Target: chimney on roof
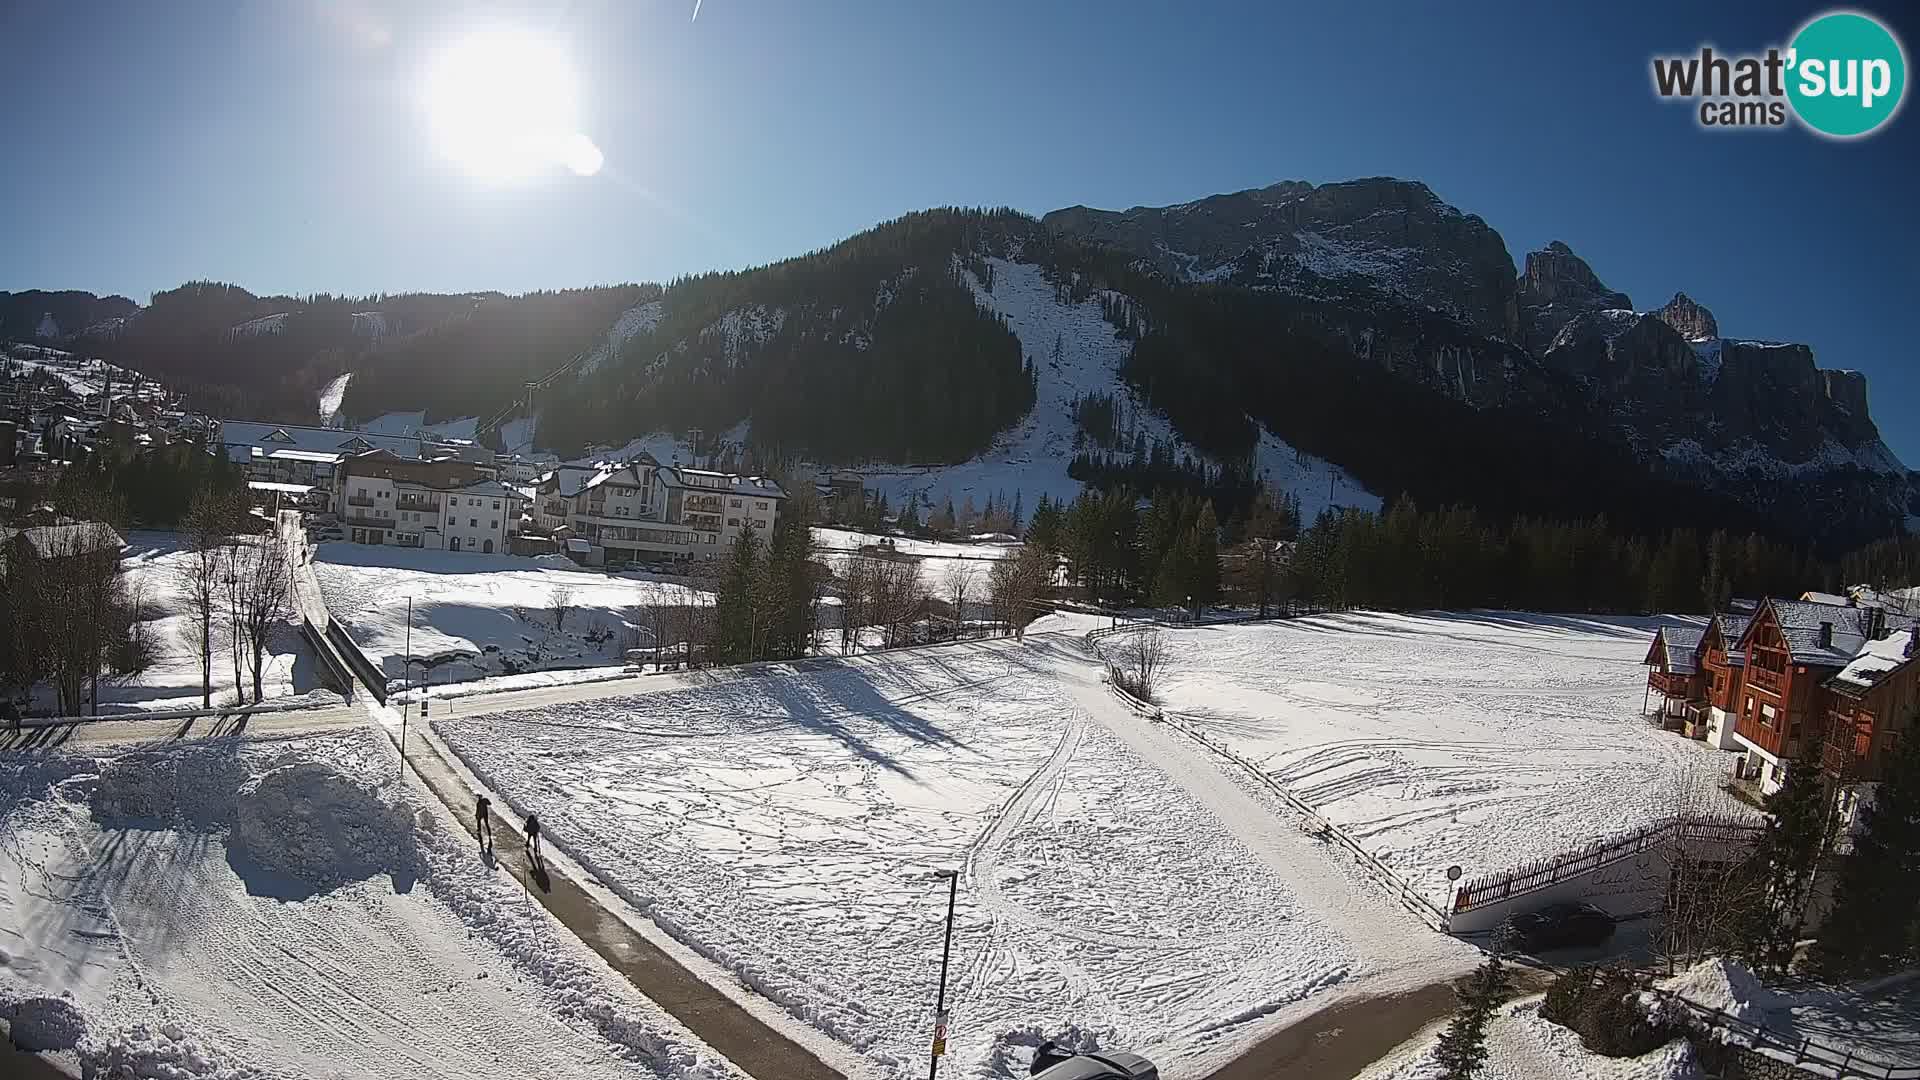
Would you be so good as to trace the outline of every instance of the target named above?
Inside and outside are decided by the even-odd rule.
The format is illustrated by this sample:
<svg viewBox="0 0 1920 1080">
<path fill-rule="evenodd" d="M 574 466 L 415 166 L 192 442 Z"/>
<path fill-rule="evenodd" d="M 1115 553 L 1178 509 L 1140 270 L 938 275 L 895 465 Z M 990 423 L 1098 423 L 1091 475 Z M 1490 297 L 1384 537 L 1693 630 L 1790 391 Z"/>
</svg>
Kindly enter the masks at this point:
<svg viewBox="0 0 1920 1080">
<path fill-rule="evenodd" d="M 1869 617 L 1869 628 L 1868 637 L 1873 640 L 1883 639 L 1889 635 L 1885 608 L 1877 605 L 1868 609 Z"/>
<path fill-rule="evenodd" d="M 1827 649 L 1833 646 L 1833 622 L 1820 622 L 1818 643 L 1820 648 Z"/>
</svg>

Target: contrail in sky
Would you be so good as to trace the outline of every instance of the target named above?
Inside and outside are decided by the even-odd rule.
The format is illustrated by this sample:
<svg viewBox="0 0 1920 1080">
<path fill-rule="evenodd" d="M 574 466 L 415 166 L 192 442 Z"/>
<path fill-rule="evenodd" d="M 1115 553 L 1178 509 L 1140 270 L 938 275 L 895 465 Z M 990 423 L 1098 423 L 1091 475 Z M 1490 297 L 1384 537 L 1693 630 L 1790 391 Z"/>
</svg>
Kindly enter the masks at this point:
<svg viewBox="0 0 1920 1080">
<path fill-rule="evenodd" d="M 697 19 L 703 0 L 695 0 L 692 16 L 690 21 L 697 21 Z"/>
</svg>

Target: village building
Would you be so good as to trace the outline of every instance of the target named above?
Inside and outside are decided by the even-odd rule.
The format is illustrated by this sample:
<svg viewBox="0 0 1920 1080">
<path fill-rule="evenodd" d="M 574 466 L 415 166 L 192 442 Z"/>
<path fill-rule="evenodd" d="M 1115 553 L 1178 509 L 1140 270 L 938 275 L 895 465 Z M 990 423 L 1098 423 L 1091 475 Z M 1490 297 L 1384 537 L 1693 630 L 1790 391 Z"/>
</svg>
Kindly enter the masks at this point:
<svg viewBox="0 0 1920 1080">
<path fill-rule="evenodd" d="M 567 550 L 577 559 L 592 565 L 618 566 L 636 563 L 661 563 L 711 558 L 727 549 L 749 528 L 764 537 L 777 520 L 787 492 L 767 478 L 663 464 L 645 454 L 633 460 L 589 466 L 563 466 L 539 478 L 533 489 L 533 520 L 536 526 L 567 542 Z"/>
<path fill-rule="evenodd" d="M 337 467 L 334 509 L 350 542 L 484 553 L 507 553 L 521 526 L 523 494 L 493 478 L 490 468 L 457 458 L 441 458 L 428 461 L 406 458 L 386 450 L 369 450 L 344 459 Z"/>
</svg>

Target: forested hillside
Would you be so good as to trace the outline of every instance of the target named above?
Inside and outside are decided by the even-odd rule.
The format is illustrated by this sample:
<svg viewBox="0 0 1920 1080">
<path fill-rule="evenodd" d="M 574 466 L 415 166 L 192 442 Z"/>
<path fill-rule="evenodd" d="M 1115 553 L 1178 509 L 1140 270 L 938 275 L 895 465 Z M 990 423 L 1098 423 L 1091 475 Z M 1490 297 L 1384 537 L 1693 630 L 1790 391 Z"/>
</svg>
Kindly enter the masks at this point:
<svg viewBox="0 0 1920 1080">
<path fill-rule="evenodd" d="M 593 441 L 616 443 L 652 430 L 724 430 L 751 418 L 753 443 L 764 459 L 800 455 L 831 461 L 957 462 L 983 449 L 995 434 L 1018 420 L 1034 402 L 1032 362 L 1013 335 L 979 305 L 962 277 L 970 261 L 985 253 L 1002 253 L 1037 229 L 1032 219 L 1015 213 L 944 210 L 908 215 L 821 252 L 745 272 L 709 274 L 672 283 L 655 327 L 628 340 L 615 361 L 584 377 L 542 409 L 543 428 L 567 434 L 555 444 L 563 451 Z"/>
</svg>

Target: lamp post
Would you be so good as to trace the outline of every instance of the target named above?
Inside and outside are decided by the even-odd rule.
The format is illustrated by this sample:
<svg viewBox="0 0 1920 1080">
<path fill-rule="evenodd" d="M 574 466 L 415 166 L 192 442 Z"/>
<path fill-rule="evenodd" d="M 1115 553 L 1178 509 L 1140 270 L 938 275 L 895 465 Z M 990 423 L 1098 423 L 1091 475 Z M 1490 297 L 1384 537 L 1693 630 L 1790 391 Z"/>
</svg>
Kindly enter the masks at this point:
<svg viewBox="0 0 1920 1080">
<path fill-rule="evenodd" d="M 954 870 L 936 871 L 936 878 L 946 878 L 949 884 L 949 899 L 936 1010 L 936 1022 L 931 1051 L 928 1080 L 935 1080 L 939 1060 L 945 1049 L 947 1025 L 947 1015 L 945 1007 L 946 988 L 951 949 L 957 889 L 958 872 Z"/>
</svg>

